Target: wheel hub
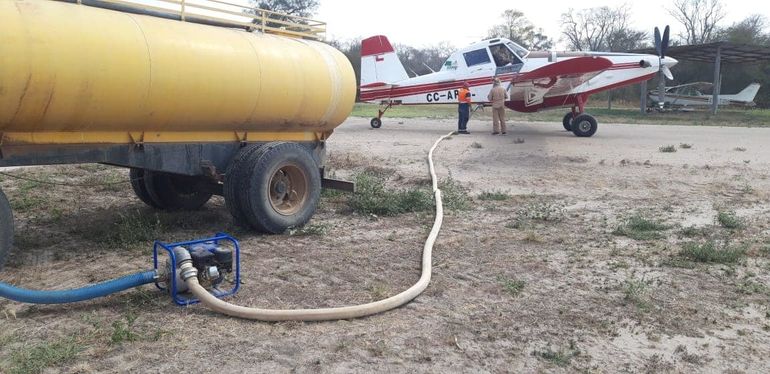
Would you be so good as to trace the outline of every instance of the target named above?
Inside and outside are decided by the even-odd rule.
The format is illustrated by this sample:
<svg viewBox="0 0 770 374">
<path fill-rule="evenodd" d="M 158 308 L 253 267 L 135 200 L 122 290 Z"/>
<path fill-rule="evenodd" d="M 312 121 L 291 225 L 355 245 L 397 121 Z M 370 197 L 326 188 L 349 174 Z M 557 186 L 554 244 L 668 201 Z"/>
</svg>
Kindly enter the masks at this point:
<svg viewBox="0 0 770 374">
<path fill-rule="evenodd" d="M 586 132 L 590 131 L 591 127 L 591 123 L 588 121 L 581 121 L 578 126 L 581 132 Z"/>
<path fill-rule="evenodd" d="M 270 183 L 270 203 L 274 210 L 282 215 L 293 215 L 300 211 L 303 207 L 309 195 L 308 182 L 308 176 L 304 173 L 302 169 L 295 165 L 285 165 L 281 167 L 272 175 Z"/>
</svg>

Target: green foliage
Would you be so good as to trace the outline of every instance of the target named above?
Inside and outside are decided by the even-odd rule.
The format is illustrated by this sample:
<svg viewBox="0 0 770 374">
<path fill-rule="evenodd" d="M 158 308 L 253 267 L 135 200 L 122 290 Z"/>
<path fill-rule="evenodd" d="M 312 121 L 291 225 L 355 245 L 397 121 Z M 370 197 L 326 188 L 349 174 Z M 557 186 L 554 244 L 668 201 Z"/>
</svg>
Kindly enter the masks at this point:
<svg viewBox="0 0 770 374">
<path fill-rule="evenodd" d="M 667 230 L 670 227 L 659 222 L 648 219 L 639 215 L 635 215 L 628 219 L 625 223 L 618 226 L 613 232 L 614 235 L 625 236 L 637 240 L 649 240 L 658 239 L 662 237 L 661 231 Z"/>
<path fill-rule="evenodd" d="M 425 211 L 430 210 L 434 206 L 433 197 L 427 190 L 418 188 L 404 189 L 390 189 L 386 187 L 384 178 L 370 173 L 361 173 L 356 178 L 357 191 L 353 194 L 349 200 L 350 206 L 357 212 L 364 214 L 372 214 L 386 216 L 391 216 L 405 213 Z"/>
<path fill-rule="evenodd" d="M 549 347 L 542 351 L 535 350 L 531 354 L 536 357 L 539 357 L 556 365 L 560 367 L 565 367 L 569 365 L 572 358 L 580 355 L 580 351 L 577 347 L 575 341 L 570 341 L 568 350 L 563 350 L 561 349 L 556 351 Z"/>
<path fill-rule="evenodd" d="M 481 193 L 478 197 L 479 200 L 486 201 L 504 201 L 510 199 L 510 195 L 504 192 L 500 191 L 486 191 Z"/>
<path fill-rule="evenodd" d="M 631 303 L 641 310 L 645 310 L 650 307 L 649 298 L 648 283 L 643 280 L 629 279 L 624 282 L 624 300 Z"/>
<path fill-rule="evenodd" d="M 736 216 L 737 215 L 733 212 L 719 211 L 716 217 L 717 222 L 723 227 L 730 229 L 741 229 L 744 225 L 742 220 Z"/>
<path fill-rule="evenodd" d="M 321 236 L 327 234 L 330 226 L 327 224 L 309 224 L 299 228 L 292 228 L 288 230 L 288 235 L 293 236 Z"/>
<path fill-rule="evenodd" d="M 501 283 L 505 291 L 509 293 L 511 296 L 516 297 L 520 295 L 522 291 L 526 284 L 526 281 L 520 280 L 510 279 L 502 276 L 498 276 L 497 280 Z"/>
<path fill-rule="evenodd" d="M 677 147 L 674 145 L 667 145 L 665 146 L 661 146 L 659 149 L 660 152 L 667 153 L 672 153 L 677 152 Z"/>
<path fill-rule="evenodd" d="M 442 201 L 445 209 L 456 211 L 463 211 L 471 209 L 471 201 L 472 199 L 467 188 L 463 186 L 457 181 L 450 177 L 439 180 L 438 187 L 442 192 Z"/>
<path fill-rule="evenodd" d="M 696 262 L 707 263 L 730 264 L 735 263 L 745 257 L 747 251 L 743 248 L 734 248 L 724 247 L 720 249 L 714 241 L 710 241 L 701 244 L 695 243 L 686 243 L 683 247 L 679 254 L 683 258 Z"/>
<path fill-rule="evenodd" d="M 112 323 L 113 330 L 110 341 L 114 345 L 120 344 L 124 342 L 132 342 L 140 339 L 141 335 L 134 331 L 134 323 L 137 317 L 134 313 L 129 313 L 125 315 L 125 322 L 121 320 L 117 320 Z"/>
<path fill-rule="evenodd" d="M 26 346 L 14 353 L 11 357 L 11 365 L 8 371 L 9 374 L 34 374 L 41 373 L 47 368 L 66 364 L 74 361 L 78 353 L 86 348 L 73 336 L 67 337 L 51 342 L 46 342 L 30 346 Z"/>
</svg>

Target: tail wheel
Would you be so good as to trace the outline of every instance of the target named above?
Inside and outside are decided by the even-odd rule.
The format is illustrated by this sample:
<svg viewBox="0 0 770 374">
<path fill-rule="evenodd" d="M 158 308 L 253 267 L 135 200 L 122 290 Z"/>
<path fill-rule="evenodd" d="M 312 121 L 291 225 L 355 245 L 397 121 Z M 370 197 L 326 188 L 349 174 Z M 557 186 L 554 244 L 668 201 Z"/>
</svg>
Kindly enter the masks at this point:
<svg viewBox="0 0 770 374">
<path fill-rule="evenodd" d="M 572 112 L 568 112 L 563 118 L 563 126 L 566 131 L 572 131 L 572 121 L 574 116 Z"/>
<path fill-rule="evenodd" d="M 0 269 L 1 271 L 12 248 L 14 231 L 14 225 L 12 211 L 8 199 L 1 189 L 0 192 Z"/>
<path fill-rule="evenodd" d="M 290 228 L 302 226 L 307 223 L 315 212 L 320 198 L 321 180 L 318 167 L 306 148 L 296 143 L 278 143 L 265 144 L 259 151 L 252 153 L 243 166 L 248 168 L 241 176 L 238 201 L 242 211 L 251 227 L 257 230 L 268 233 L 281 233 Z"/>
<path fill-rule="evenodd" d="M 206 191 L 205 184 L 207 181 L 200 177 L 189 176 L 145 170 L 143 176 L 145 188 L 150 199 L 155 205 L 149 204 L 147 205 L 156 206 L 161 209 L 174 210 L 193 210 L 198 209 L 204 205 L 211 197 L 212 193 Z"/>
<path fill-rule="evenodd" d="M 598 128 L 598 124 L 594 117 L 590 115 L 586 114 L 581 114 L 574 118 L 571 125 L 572 131 L 576 136 L 581 137 L 589 137 L 593 136 L 596 132 Z"/>
<path fill-rule="evenodd" d="M 380 118 L 372 118 L 372 120 L 370 122 L 371 127 L 374 128 L 379 128 L 382 126 L 382 122 Z"/>
</svg>

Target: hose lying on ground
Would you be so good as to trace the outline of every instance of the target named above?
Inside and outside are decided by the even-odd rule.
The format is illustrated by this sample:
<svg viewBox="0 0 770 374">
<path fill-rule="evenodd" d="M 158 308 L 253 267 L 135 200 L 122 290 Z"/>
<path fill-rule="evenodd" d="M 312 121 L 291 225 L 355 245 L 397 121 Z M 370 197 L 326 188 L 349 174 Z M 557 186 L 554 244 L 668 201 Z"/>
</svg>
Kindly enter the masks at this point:
<svg viewBox="0 0 770 374">
<path fill-rule="evenodd" d="M 434 223 L 423 248 L 422 261 L 422 272 L 418 281 L 408 289 L 398 294 L 379 301 L 355 306 L 313 309 L 278 310 L 253 308 L 234 305 L 216 298 L 200 285 L 191 264 L 186 264 L 189 272 L 182 271 L 186 284 L 191 291 L 204 305 L 213 310 L 231 316 L 247 319 L 267 321 L 314 321 L 348 319 L 367 316 L 390 310 L 405 304 L 414 299 L 426 289 L 431 279 L 432 265 L 432 249 L 441 227 L 443 219 L 443 205 L 432 158 L 433 153 L 439 143 L 452 135 L 451 133 L 438 139 L 431 148 L 428 155 L 429 170 L 432 180 L 432 190 L 434 194 L 436 206 L 436 213 Z"/>
<path fill-rule="evenodd" d="M 8 284 L 0 282 L 0 297 L 20 302 L 40 304 L 58 304 L 78 302 L 105 296 L 131 288 L 155 282 L 156 271 L 147 271 L 126 276 L 101 283 L 76 289 L 46 291 L 25 289 L 12 286 Z"/>
</svg>

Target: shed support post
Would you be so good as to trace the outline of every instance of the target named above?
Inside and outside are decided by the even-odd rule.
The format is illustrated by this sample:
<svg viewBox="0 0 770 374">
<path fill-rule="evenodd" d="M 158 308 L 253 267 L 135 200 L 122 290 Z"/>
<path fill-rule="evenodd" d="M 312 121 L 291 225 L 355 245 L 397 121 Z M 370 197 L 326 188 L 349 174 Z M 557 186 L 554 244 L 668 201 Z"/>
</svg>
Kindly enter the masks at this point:
<svg viewBox="0 0 770 374">
<path fill-rule="evenodd" d="M 648 81 L 642 81 L 640 85 L 640 110 L 642 114 L 646 113 L 647 101 L 647 85 Z"/>
<path fill-rule="evenodd" d="M 714 76 L 712 98 L 712 106 L 711 110 L 712 114 L 716 115 L 718 110 L 719 101 L 718 99 L 721 88 L 720 86 L 721 82 L 721 44 L 717 49 L 714 66 Z"/>
</svg>

